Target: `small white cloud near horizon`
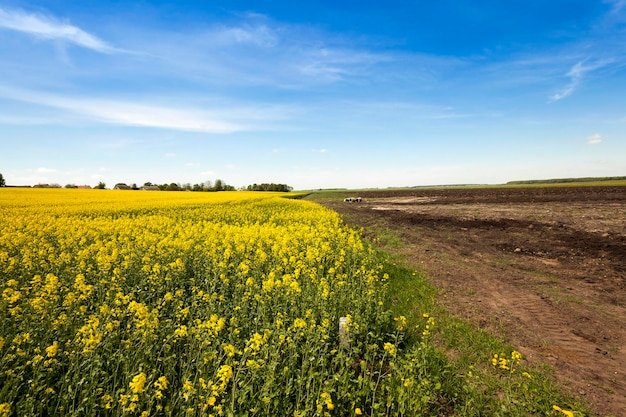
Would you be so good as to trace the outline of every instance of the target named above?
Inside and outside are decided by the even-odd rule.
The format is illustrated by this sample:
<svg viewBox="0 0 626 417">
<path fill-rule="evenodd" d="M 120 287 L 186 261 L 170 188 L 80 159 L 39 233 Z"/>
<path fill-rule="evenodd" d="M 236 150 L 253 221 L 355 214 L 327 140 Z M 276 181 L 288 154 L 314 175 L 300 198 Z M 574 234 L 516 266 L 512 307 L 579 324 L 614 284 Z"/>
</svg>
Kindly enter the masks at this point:
<svg viewBox="0 0 626 417">
<path fill-rule="evenodd" d="M 64 40 L 82 47 L 103 53 L 112 53 L 118 50 L 99 38 L 84 31 L 76 26 L 58 21 L 53 18 L 39 14 L 30 13 L 20 10 L 12 10 L 0 8 L 0 28 L 3 28 L 29 34 L 39 38 L 58 40 Z"/>
<path fill-rule="evenodd" d="M 598 132 L 587 137 L 587 143 L 591 145 L 595 145 L 600 143 L 602 142 L 602 138 L 600 134 Z"/>
<path fill-rule="evenodd" d="M 56 173 L 58 170 L 50 168 L 44 167 L 39 167 L 34 171 L 40 174 Z"/>
</svg>

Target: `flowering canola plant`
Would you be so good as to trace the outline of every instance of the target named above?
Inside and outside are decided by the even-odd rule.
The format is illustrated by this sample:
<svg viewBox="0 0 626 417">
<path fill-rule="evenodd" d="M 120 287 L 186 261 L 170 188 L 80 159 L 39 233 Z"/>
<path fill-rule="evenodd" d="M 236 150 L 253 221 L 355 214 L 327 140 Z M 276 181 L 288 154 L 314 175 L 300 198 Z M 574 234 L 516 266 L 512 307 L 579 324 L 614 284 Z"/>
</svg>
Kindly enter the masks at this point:
<svg viewBox="0 0 626 417">
<path fill-rule="evenodd" d="M 233 192 L 213 193 L 161 193 L 89 190 L 1 189 L 0 198 L 0 415 L 109 415 L 113 416 L 198 415 L 412 415 L 434 405 L 440 384 L 425 378 L 417 357 L 402 358 L 402 338 L 407 319 L 393 319 L 384 308 L 385 279 L 374 253 L 335 213 L 311 202 L 280 198 L 274 193 Z M 348 317 L 349 346 L 339 346 L 339 317 Z"/>
</svg>

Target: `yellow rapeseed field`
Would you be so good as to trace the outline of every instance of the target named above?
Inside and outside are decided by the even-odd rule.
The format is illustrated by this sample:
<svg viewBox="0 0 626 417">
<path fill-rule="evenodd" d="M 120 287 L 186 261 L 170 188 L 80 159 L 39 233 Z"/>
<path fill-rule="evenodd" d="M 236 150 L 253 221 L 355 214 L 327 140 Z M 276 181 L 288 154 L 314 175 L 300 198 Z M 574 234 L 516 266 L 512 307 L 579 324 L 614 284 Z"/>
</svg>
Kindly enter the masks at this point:
<svg viewBox="0 0 626 417">
<path fill-rule="evenodd" d="M 344 226 L 337 214 L 310 202 L 280 198 L 274 193 L 230 192 L 210 193 L 43 189 L 0 189 L 0 416 L 51 415 L 85 416 L 228 415 L 298 416 L 411 415 L 430 409 L 440 385 L 418 366 L 419 357 L 401 357 L 405 318 L 393 318 L 384 310 L 385 278 L 375 257 L 356 232 Z M 339 343 L 339 317 L 345 317 L 348 345 Z"/>
</svg>

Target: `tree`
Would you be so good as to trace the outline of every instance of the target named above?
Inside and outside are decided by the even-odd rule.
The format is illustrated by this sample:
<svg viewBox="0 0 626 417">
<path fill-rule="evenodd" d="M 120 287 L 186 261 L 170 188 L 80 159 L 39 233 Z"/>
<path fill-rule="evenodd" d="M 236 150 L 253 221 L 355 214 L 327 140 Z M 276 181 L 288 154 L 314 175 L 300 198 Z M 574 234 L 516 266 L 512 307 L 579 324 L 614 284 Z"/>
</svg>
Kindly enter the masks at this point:
<svg viewBox="0 0 626 417">
<path fill-rule="evenodd" d="M 181 188 L 180 188 L 178 184 L 172 182 L 166 187 L 166 191 L 180 191 Z"/>
<path fill-rule="evenodd" d="M 247 188 L 248 191 L 270 191 L 289 192 L 293 190 L 292 187 L 285 184 L 266 183 L 258 184 L 254 183 L 253 185 L 249 185 Z"/>
<path fill-rule="evenodd" d="M 6 185 L 5 179 L 4 178 L 2 174 L 0 172 L 0 187 L 5 187 Z"/>
<path fill-rule="evenodd" d="M 100 181 L 96 187 L 96 189 L 106 189 L 106 184 L 104 182 Z"/>
</svg>

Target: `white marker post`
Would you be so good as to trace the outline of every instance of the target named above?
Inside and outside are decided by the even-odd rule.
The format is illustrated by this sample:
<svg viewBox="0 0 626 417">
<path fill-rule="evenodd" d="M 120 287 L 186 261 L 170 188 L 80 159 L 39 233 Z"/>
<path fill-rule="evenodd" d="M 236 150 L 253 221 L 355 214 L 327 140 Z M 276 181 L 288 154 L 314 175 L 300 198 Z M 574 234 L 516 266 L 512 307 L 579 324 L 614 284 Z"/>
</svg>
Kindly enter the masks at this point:
<svg viewBox="0 0 626 417">
<path fill-rule="evenodd" d="M 349 348 L 349 330 L 348 325 L 349 327 L 348 318 L 346 317 L 340 317 L 339 320 L 339 346 L 342 348 Z"/>
</svg>

